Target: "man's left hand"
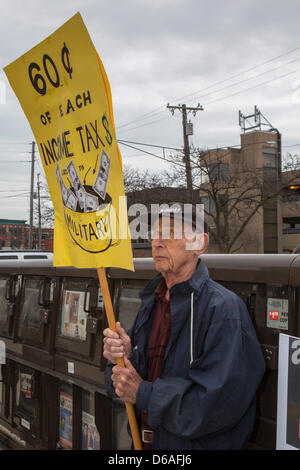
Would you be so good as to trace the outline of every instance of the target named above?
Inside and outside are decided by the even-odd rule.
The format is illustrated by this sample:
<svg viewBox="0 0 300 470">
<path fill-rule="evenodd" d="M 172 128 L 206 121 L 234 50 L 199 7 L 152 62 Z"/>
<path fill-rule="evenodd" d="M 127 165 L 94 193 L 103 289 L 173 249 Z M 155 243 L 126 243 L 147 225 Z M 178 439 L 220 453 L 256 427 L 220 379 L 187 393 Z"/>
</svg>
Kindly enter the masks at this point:
<svg viewBox="0 0 300 470">
<path fill-rule="evenodd" d="M 117 365 L 112 368 L 112 372 L 113 372 L 111 377 L 113 384 L 116 393 L 122 401 L 133 404 L 135 404 L 138 390 L 139 386 L 143 379 L 139 375 L 134 368 L 129 360 L 125 356 L 124 359 L 125 368 Z"/>
</svg>

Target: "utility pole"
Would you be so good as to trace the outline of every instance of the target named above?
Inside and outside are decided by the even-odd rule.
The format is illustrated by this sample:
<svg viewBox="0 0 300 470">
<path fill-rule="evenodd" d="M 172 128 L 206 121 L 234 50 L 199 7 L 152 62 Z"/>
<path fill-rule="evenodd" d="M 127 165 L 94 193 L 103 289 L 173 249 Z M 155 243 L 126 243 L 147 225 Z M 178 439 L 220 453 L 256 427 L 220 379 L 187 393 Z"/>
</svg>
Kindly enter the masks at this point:
<svg viewBox="0 0 300 470">
<path fill-rule="evenodd" d="M 31 161 L 31 178 L 30 199 L 30 219 L 29 240 L 29 249 L 32 249 L 33 229 L 33 207 L 34 187 L 34 173 L 35 153 L 35 143 L 33 140 L 32 144 Z"/>
<path fill-rule="evenodd" d="M 38 247 L 40 251 L 42 248 L 42 242 L 41 223 L 41 217 L 40 198 L 40 184 L 39 179 L 40 173 L 37 174 L 38 183 L 37 181 L 38 197 Z"/>
<path fill-rule="evenodd" d="M 197 111 L 202 111 L 203 107 L 198 103 L 198 107 L 188 107 L 184 104 L 176 106 L 170 106 L 168 103 L 167 107 L 173 115 L 176 109 L 180 110 L 182 113 L 183 138 L 184 146 L 184 156 L 183 161 L 185 165 L 186 173 L 186 178 L 188 198 L 191 203 L 192 200 L 192 192 L 193 188 L 192 181 L 192 176 L 190 158 L 190 149 L 189 145 L 188 136 L 193 134 L 192 123 L 187 123 L 187 112 L 193 112 L 194 117 Z"/>
</svg>

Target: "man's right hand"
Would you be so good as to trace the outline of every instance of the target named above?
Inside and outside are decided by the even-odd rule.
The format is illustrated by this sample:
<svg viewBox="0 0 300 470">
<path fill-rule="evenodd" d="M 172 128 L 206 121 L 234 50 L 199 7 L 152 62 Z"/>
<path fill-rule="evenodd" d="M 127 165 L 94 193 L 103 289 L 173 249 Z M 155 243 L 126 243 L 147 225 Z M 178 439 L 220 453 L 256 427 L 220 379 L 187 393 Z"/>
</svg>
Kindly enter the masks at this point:
<svg viewBox="0 0 300 470">
<path fill-rule="evenodd" d="M 120 322 L 116 322 L 116 332 L 112 331 L 111 329 L 107 328 L 103 331 L 103 341 L 104 345 L 103 352 L 103 356 L 107 359 L 114 364 L 116 364 L 118 358 L 123 357 L 129 358 L 131 354 L 131 342 L 130 338 L 125 331 L 121 326 Z"/>
</svg>

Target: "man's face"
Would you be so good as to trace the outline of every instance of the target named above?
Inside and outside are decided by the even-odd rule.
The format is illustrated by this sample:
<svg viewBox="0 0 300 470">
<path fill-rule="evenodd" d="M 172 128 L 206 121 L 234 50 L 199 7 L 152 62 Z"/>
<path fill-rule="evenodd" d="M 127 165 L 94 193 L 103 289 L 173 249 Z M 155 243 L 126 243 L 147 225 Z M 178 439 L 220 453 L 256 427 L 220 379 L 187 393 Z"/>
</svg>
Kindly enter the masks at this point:
<svg viewBox="0 0 300 470">
<path fill-rule="evenodd" d="M 189 249 L 191 240 L 187 232 L 185 236 L 182 226 L 171 218 L 169 223 L 160 219 L 153 228 L 153 231 L 156 235 L 152 241 L 152 254 L 156 269 L 163 274 L 173 274 L 178 275 L 184 271 L 188 265 L 196 265 L 199 255 L 205 251 L 207 244 L 200 241 L 200 245 L 197 246 L 198 249 Z M 192 230 L 191 228 L 189 234 Z"/>
</svg>

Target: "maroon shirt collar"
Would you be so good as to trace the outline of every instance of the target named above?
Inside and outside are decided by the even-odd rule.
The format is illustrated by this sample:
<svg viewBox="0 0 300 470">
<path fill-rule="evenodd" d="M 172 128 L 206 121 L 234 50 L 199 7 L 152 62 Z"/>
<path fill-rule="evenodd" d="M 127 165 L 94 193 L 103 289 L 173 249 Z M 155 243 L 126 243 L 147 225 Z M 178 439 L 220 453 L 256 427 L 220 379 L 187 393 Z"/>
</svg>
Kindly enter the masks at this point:
<svg viewBox="0 0 300 470">
<path fill-rule="evenodd" d="M 158 285 L 155 290 L 155 295 L 158 300 L 165 302 L 169 302 L 165 299 L 165 295 L 168 289 L 166 284 L 165 279 L 162 279 L 160 283 Z"/>
</svg>

